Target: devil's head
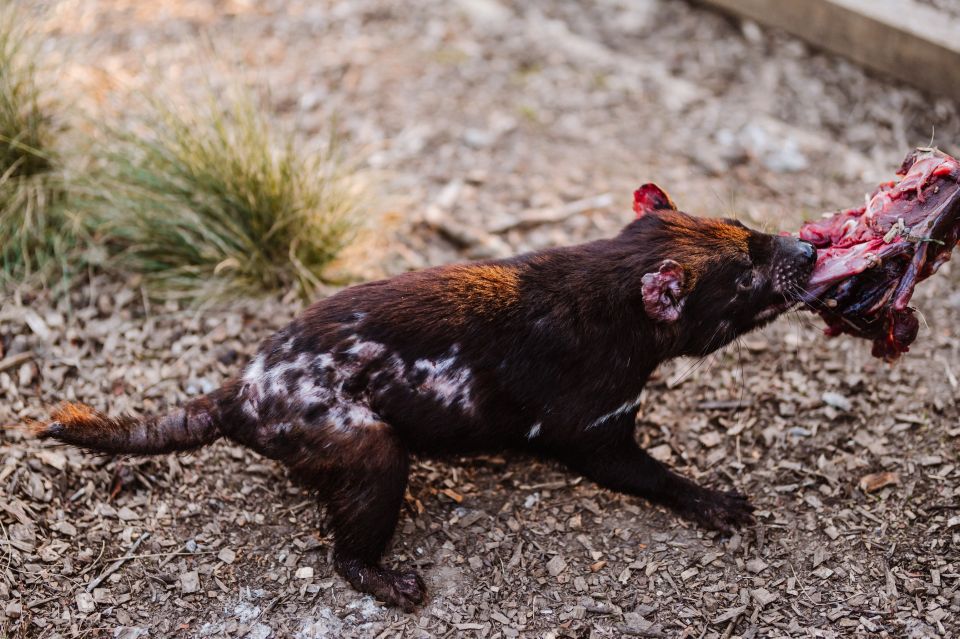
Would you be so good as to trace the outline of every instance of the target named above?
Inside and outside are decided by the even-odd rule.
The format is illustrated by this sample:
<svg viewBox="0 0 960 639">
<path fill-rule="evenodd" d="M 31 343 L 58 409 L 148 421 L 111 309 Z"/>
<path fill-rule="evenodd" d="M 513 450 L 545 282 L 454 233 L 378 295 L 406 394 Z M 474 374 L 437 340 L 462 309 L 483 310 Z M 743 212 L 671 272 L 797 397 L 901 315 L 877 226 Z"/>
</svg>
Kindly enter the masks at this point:
<svg viewBox="0 0 960 639">
<path fill-rule="evenodd" d="M 816 251 L 811 244 L 791 237 L 766 234 L 748 228 L 736 220 L 699 218 L 679 211 L 667 195 L 654 184 L 648 184 L 635 191 L 634 207 L 638 218 L 624 230 L 623 237 L 630 241 L 641 242 L 647 258 L 641 280 L 641 293 L 644 312 L 666 335 L 672 335 L 674 355 L 704 355 L 728 343 L 737 337 L 772 320 L 794 304 L 815 263 Z"/>
</svg>

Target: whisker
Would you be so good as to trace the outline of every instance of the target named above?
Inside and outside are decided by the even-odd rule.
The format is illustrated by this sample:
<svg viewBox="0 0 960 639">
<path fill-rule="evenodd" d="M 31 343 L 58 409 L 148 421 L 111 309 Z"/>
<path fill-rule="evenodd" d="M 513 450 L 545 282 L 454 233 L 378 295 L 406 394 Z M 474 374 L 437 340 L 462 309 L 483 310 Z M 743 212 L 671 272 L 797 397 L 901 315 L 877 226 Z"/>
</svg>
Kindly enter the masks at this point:
<svg viewBox="0 0 960 639">
<path fill-rule="evenodd" d="M 705 361 L 713 355 L 713 353 L 707 353 L 696 360 L 679 376 L 672 381 L 672 385 L 676 386 L 687 380 Z"/>
<path fill-rule="evenodd" d="M 796 340 L 794 346 L 794 359 L 798 359 L 800 352 L 800 346 L 802 342 L 802 332 L 803 326 L 802 319 L 796 314 L 791 314 L 794 322 Z"/>
<path fill-rule="evenodd" d="M 720 334 L 723 324 L 719 322 L 713 333 L 706 343 L 703 354 L 682 373 L 672 381 L 673 385 L 678 385 L 687 379 L 709 358 L 715 353 L 714 349 L 712 345 L 714 341 Z"/>
<path fill-rule="evenodd" d="M 821 328 L 810 315 L 804 313 L 800 310 L 794 310 L 786 313 L 798 322 L 802 326 L 813 329 L 819 329 Z"/>
<path fill-rule="evenodd" d="M 823 306 L 827 306 L 827 301 L 819 296 L 813 294 L 803 286 L 798 284 L 792 284 L 790 289 L 788 291 L 798 296 L 797 301 L 804 305 L 808 304 L 807 300 L 811 299 L 819 304 Z"/>
<path fill-rule="evenodd" d="M 742 424 L 743 416 L 745 412 L 744 403 L 746 384 L 745 374 L 743 366 L 742 350 L 743 346 L 743 342 L 742 337 L 738 337 L 736 341 L 738 350 L 738 367 L 740 371 L 740 395 L 738 401 L 738 403 L 740 410 L 737 411 L 737 422 L 736 427 L 738 431 Z"/>
<path fill-rule="evenodd" d="M 682 372 L 678 375 L 669 380 L 669 383 L 672 387 L 678 385 L 687 379 L 688 375 L 708 357 L 708 355 L 704 355 L 693 362 Z"/>
</svg>

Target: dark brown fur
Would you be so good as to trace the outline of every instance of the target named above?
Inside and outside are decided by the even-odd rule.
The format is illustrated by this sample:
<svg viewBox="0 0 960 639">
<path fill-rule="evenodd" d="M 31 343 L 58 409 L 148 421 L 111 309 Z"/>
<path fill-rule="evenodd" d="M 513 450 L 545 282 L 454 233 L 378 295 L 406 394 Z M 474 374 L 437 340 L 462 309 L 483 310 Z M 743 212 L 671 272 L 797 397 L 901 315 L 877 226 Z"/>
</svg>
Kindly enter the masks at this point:
<svg viewBox="0 0 960 639">
<path fill-rule="evenodd" d="M 796 240 L 757 233 L 731 221 L 698 219 L 674 210 L 667 195 L 649 185 L 637 194 L 638 218 L 615 238 L 493 261 L 435 268 L 349 288 L 316 304 L 265 342 L 240 376 L 168 417 L 142 420 L 110 417 L 72 405 L 59 410 L 40 434 L 97 450 L 118 453 L 156 453 L 191 448 L 225 435 L 287 465 L 325 498 L 335 540 L 335 568 L 356 588 L 409 610 L 424 599 L 423 583 L 415 572 L 386 570 L 378 563 L 394 530 L 407 480 L 409 456 L 514 449 L 556 459 L 606 487 L 646 498 L 708 528 L 727 530 L 750 521 L 752 509 L 742 495 L 707 490 L 669 471 L 639 448 L 633 437 L 638 396 L 651 372 L 663 361 L 681 355 L 702 356 L 777 316 L 790 305 L 792 288 L 803 282 L 813 264 L 813 248 Z"/>
</svg>

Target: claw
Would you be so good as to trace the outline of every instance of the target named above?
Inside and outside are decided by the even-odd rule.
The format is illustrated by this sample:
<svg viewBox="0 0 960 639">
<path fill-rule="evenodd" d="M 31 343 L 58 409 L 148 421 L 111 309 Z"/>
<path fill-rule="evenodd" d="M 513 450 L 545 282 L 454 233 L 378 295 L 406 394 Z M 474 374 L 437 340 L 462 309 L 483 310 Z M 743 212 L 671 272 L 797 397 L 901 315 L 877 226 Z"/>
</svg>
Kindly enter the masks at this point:
<svg viewBox="0 0 960 639">
<path fill-rule="evenodd" d="M 753 513 L 755 509 L 746 496 L 736 491 L 723 492 L 699 487 L 695 487 L 691 493 L 683 499 L 681 505 L 677 510 L 680 515 L 709 530 L 716 530 L 726 534 L 731 534 L 737 529 L 754 523 Z"/>
<path fill-rule="evenodd" d="M 426 598 L 426 588 L 420 575 L 414 571 L 395 571 L 355 561 L 338 561 L 337 571 L 358 591 L 370 594 L 387 605 L 399 607 L 405 612 L 413 612 Z"/>
</svg>

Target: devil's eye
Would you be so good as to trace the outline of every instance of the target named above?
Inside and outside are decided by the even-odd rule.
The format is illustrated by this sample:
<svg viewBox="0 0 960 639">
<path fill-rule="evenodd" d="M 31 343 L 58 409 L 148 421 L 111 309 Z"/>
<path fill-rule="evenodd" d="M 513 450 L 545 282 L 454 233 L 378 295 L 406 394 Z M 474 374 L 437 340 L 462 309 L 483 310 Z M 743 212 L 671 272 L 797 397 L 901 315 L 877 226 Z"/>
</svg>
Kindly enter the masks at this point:
<svg viewBox="0 0 960 639">
<path fill-rule="evenodd" d="M 754 280 L 754 276 L 752 272 L 748 272 L 740 276 L 740 277 L 737 281 L 737 288 L 739 292 L 745 292 L 751 290 L 753 286 Z"/>
</svg>

